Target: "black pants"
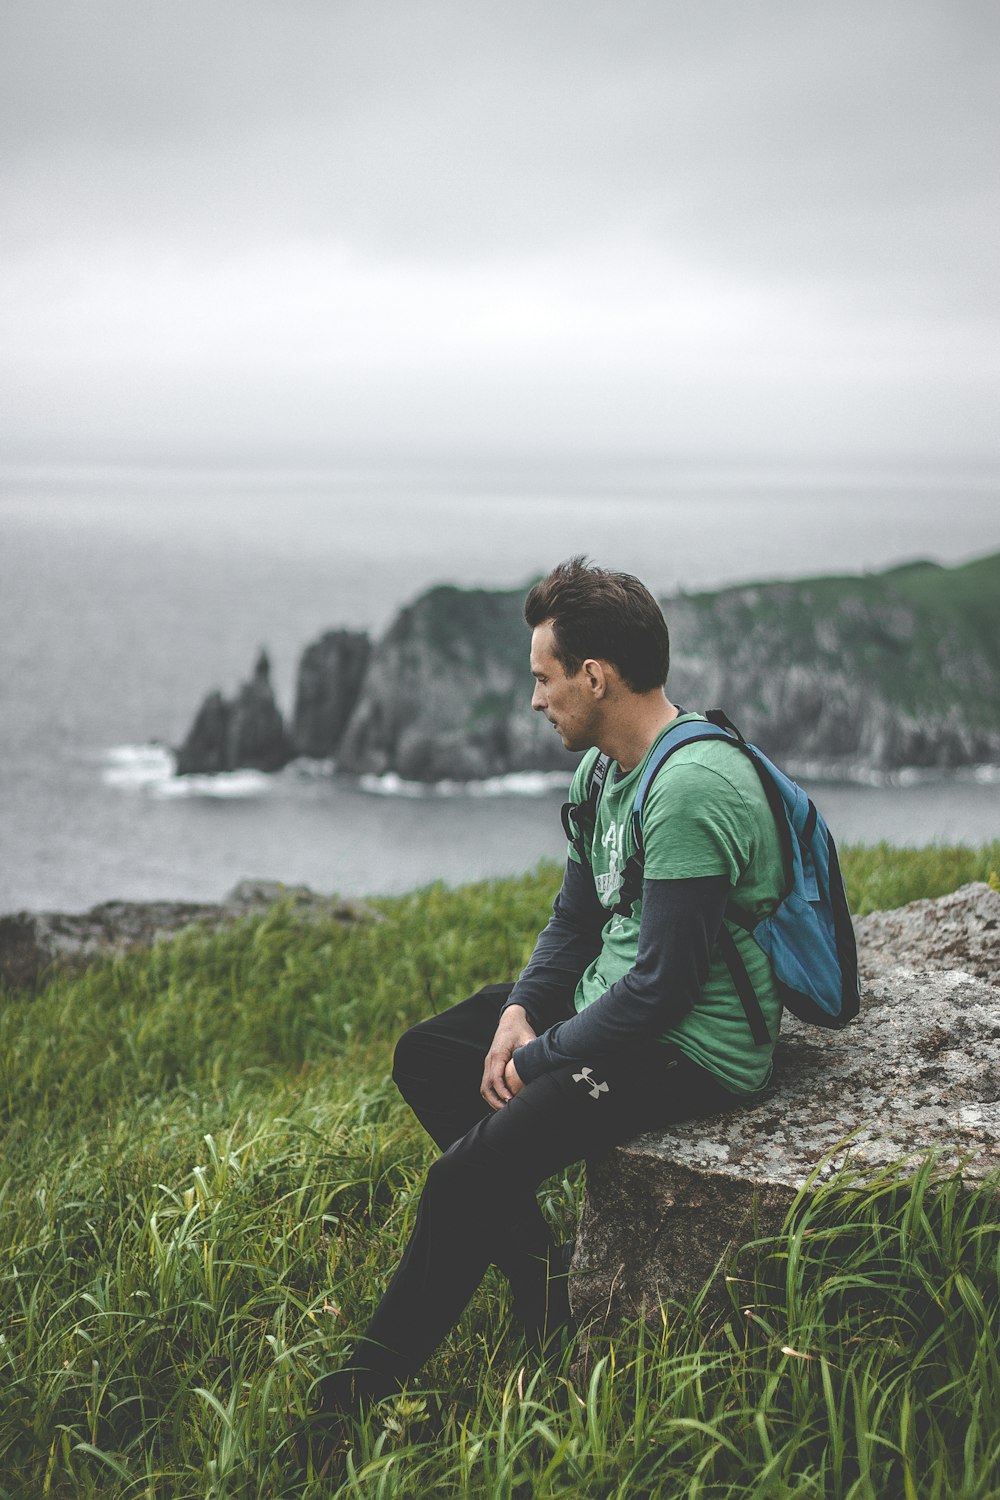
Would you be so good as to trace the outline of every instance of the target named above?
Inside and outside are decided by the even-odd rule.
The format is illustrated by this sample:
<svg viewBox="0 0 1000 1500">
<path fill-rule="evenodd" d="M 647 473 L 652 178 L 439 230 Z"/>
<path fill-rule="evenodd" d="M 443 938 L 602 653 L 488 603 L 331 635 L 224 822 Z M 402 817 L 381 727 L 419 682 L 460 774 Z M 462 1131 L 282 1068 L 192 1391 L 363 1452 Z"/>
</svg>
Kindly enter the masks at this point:
<svg viewBox="0 0 1000 1500">
<path fill-rule="evenodd" d="M 530 1333 L 538 1338 L 545 1328 L 554 1245 L 534 1194 L 540 1182 L 574 1162 L 603 1153 L 642 1132 L 699 1115 L 717 1113 L 738 1101 L 710 1074 L 672 1047 L 648 1041 L 616 1056 L 554 1071 L 529 1083 L 497 1113 L 479 1095 L 485 1058 L 511 985 L 494 985 L 406 1032 L 396 1047 L 393 1077 L 402 1094 L 443 1154 L 428 1171 L 411 1239 L 378 1308 L 353 1354 L 355 1390 L 370 1399 L 389 1394 L 419 1369 L 460 1316 L 492 1261 L 510 1278 L 516 1309 Z"/>
</svg>

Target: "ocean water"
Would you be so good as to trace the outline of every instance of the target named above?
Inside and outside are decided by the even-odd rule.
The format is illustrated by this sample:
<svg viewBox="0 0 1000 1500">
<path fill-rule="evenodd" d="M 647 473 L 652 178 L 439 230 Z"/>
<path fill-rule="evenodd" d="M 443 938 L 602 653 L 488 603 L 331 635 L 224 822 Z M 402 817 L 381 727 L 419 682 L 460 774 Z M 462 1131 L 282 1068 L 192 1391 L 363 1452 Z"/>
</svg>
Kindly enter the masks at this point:
<svg viewBox="0 0 1000 1500">
<path fill-rule="evenodd" d="M 540 777 L 423 792 L 391 782 L 337 778 L 328 767 L 300 764 L 270 779 L 251 773 L 178 782 L 162 747 L 178 743 L 208 688 L 235 689 L 262 644 L 269 647 L 279 698 L 289 708 L 300 649 L 324 630 L 341 624 L 383 630 L 399 607 L 434 582 L 514 588 L 575 551 L 637 573 L 662 594 L 758 578 L 878 569 L 920 556 L 953 563 L 1000 549 L 995 473 L 829 475 L 668 467 L 654 462 L 512 464 L 470 460 L 463 463 L 360 464 L 325 473 L 23 470 L 0 473 L 0 907 L 78 909 L 112 897 L 215 899 L 243 876 L 263 876 L 354 894 L 398 891 L 439 878 L 451 883 L 521 870 L 562 853 L 558 788 Z M 988 768 L 963 777 L 815 788 L 841 840 L 922 842 L 1000 838 L 1000 786 Z"/>
</svg>

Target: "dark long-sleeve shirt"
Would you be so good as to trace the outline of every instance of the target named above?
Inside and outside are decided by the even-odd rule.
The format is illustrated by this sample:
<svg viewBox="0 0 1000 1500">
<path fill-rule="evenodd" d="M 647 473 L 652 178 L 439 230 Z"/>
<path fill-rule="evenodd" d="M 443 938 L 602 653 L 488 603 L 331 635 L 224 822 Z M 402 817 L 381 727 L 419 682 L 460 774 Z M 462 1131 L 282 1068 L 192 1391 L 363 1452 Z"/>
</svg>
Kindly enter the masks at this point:
<svg viewBox="0 0 1000 1500">
<path fill-rule="evenodd" d="M 573 1013 L 573 998 L 579 978 L 601 950 L 603 926 L 613 918 L 598 899 L 589 866 L 570 858 L 551 919 L 539 937 L 529 962 L 506 1003 L 522 1005 L 538 1037 L 515 1051 L 514 1064 L 523 1082 L 566 1064 L 585 1063 L 643 1041 L 660 1037 L 694 1006 L 708 975 L 712 952 L 731 888 L 725 875 L 644 881 L 636 962 L 634 966 L 580 1013 Z"/>
</svg>

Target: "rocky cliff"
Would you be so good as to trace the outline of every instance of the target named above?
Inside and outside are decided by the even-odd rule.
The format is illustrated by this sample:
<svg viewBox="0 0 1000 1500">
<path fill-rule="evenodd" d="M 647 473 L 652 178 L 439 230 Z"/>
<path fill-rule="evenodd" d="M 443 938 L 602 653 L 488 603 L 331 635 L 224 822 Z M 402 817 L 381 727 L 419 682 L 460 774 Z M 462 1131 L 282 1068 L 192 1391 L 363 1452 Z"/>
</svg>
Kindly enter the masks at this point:
<svg viewBox="0 0 1000 1500">
<path fill-rule="evenodd" d="M 374 649 L 364 684 L 339 751 L 338 766 L 347 771 L 380 773 L 391 770 L 412 780 L 476 779 L 512 771 L 566 767 L 570 760 L 548 724 L 529 710 L 528 635 L 521 613 L 525 591 L 495 592 L 439 587 L 422 596 L 399 615 L 384 639 Z"/>
<path fill-rule="evenodd" d="M 672 698 L 691 706 L 724 705 L 749 739 L 760 739 L 774 754 L 787 760 L 888 770 L 904 766 L 947 768 L 1000 760 L 1000 554 L 951 570 L 925 562 L 875 575 L 749 586 L 665 601 L 673 645 Z"/>
<path fill-rule="evenodd" d="M 288 728 L 276 702 L 270 679 L 270 666 L 266 651 L 260 653 L 252 676 L 230 700 L 217 690 L 206 695 L 183 743 L 176 750 L 176 774 L 212 774 L 246 768 L 275 772 L 297 757 L 327 758 L 336 754 L 360 692 L 372 645 L 366 633 L 335 629 L 307 647 L 300 660 L 292 728 Z"/>
<path fill-rule="evenodd" d="M 951 570 L 926 561 L 874 575 L 753 584 L 663 600 L 672 640 L 671 698 L 688 709 L 723 705 L 745 733 L 790 765 L 888 771 L 904 766 L 947 769 L 1000 759 L 1000 563 L 1000 553 Z M 326 635 L 303 654 L 291 742 L 298 753 L 336 757 L 339 768 L 354 773 L 391 771 L 411 780 L 474 779 L 522 770 L 570 768 L 572 760 L 542 717 L 531 714 L 527 632 L 521 614 L 524 590 L 490 591 L 437 587 L 404 609 L 379 643 L 343 630 Z M 234 739 L 214 698 L 201 710 L 226 746 Z M 197 765 L 187 752 L 182 769 L 223 769 L 208 756 Z"/>
<path fill-rule="evenodd" d="M 759 584 L 663 600 L 672 642 L 671 698 L 689 708 L 723 705 L 745 733 L 787 760 L 888 770 L 902 766 L 951 767 L 1000 760 L 1000 561 L 1000 554 L 953 570 L 925 562 L 877 575 Z M 531 712 L 522 590 L 499 593 L 437 588 L 403 612 L 375 651 L 341 748 L 340 766 L 352 771 L 393 771 L 414 779 L 487 776 L 520 769 L 568 766 L 571 761 L 544 720 Z"/>
<path fill-rule="evenodd" d="M 298 754 L 319 758 L 336 755 L 358 698 L 371 653 L 371 642 L 366 633 L 334 629 L 304 649 L 299 665 L 292 734 Z"/>
</svg>

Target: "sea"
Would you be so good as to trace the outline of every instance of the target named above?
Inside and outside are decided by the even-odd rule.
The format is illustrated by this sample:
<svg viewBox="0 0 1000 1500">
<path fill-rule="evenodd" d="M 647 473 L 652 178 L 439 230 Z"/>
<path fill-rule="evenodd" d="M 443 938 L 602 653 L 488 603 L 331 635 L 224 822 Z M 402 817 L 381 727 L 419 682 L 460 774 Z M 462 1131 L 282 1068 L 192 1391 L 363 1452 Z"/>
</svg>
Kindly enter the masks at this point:
<svg viewBox="0 0 1000 1500">
<path fill-rule="evenodd" d="M 176 778 L 170 747 L 181 741 L 206 691 L 233 692 L 266 646 L 279 701 L 289 711 L 301 648 L 330 627 L 385 629 L 399 609 L 433 583 L 520 588 L 561 559 L 582 551 L 604 565 L 636 573 L 662 596 L 753 580 L 878 570 L 921 557 L 953 565 L 1000 549 L 1000 474 L 979 468 L 851 471 L 639 459 L 474 458 L 360 459 L 324 469 L 23 466 L 0 469 L 0 910 L 79 910 L 110 899 L 218 900 L 241 878 L 264 878 L 350 895 L 396 893 L 438 880 L 451 885 L 524 871 L 564 853 L 558 807 L 570 775 L 526 776 L 421 789 L 392 778 L 348 778 L 329 764 L 299 761 L 274 777 L 248 771 L 217 777 Z M 978 843 L 1000 837 L 1000 768 L 985 765 L 957 775 L 856 776 L 811 786 L 841 842 Z M 525 636 L 525 696 L 531 692 Z"/>
</svg>

